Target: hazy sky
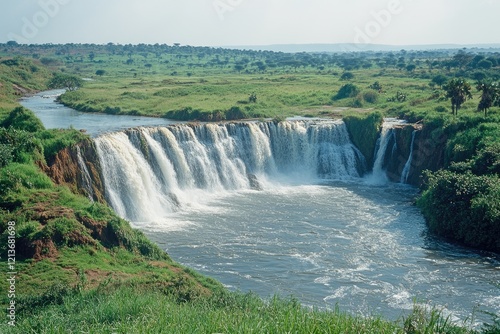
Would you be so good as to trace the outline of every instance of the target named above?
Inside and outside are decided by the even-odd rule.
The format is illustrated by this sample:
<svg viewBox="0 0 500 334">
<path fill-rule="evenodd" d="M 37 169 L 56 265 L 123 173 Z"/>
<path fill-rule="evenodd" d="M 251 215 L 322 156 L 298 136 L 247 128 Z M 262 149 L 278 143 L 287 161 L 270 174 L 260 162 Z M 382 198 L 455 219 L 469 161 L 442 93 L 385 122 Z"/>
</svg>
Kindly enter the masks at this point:
<svg viewBox="0 0 500 334">
<path fill-rule="evenodd" d="M 399 45 L 418 44 L 467 44 L 500 43 L 498 16 L 500 12 L 500 0 L 141 0 L 2 0 L 0 15 L 0 42 L 15 40 L 21 43 L 109 43 L 134 44 L 175 43 L 212 46 L 329 43 L 366 43 Z"/>
</svg>

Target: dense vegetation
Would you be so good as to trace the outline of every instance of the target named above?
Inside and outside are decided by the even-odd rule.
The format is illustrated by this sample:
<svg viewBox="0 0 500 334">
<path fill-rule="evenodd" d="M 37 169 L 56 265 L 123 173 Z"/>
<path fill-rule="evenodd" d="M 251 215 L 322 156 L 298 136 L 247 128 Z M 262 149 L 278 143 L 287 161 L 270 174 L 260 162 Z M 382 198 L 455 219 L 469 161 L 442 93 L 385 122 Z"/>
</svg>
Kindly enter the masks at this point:
<svg viewBox="0 0 500 334">
<path fill-rule="evenodd" d="M 435 173 L 427 172 L 424 187 L 424 191 L 418 203 L 428 222 L 429 230 L 436 234 L 471 247 L 500 252 L 500 119 L 497 115 L 486 118 L 463 116 L 457 119 L 449 119 L 432 130 L 431 134 L 436 136 L 440 133 L 448 138 L 446 148 L 446 168 Z"/>
<path fill-rule="evenodd" d="M 372 161 L 376 136 L 383 116 L 395 116 L 421 123 L 429 146 L 444 147 L 443 170 L 426 174 L 423 194 L 418 203 L 427 219 L 431 232 L 474 247 L 499 251 L 500 201 L 499 171 L 500 167 L 500 117 L 495 88 L 500 76 L 500 54 L 478 50 L 335 54 L 296 54 L 158 45 L 39 45 L 21 46 L 10 43 L 0 46 L 0 236 L 3 255 L 7 244 L 7 222 L 15 220 L 18 255 L 18 333 L 82 332 L 259 332 L 280 333 L 284 332 L 471 333 L 475 331 L 453 325 L 437 311 L 427 311 L 418 307 L 406 318 L 395 323 L 376 318 L 353 317 L 340 312 L 304 309 L 293 299 L 274 298 L 265 302 L 251 294 L 229 293 L 219 284 L 175 263 L 160 249 L 114 214 L 110 208 L 73 193 L 66 187 L 57 185 L 44 173 L 60 150 L 87 138 L 76 130 L 46 130 L 33 114 L 17 105 L 16 98 L 33 90 L 64 86 L 70 90 L 60 98 L 62 102 L 80 110 L 202 120 L 230 120 L 251 117 L 282 119 L 292 115 L 331 117 L 344 116 L 352 139 L 368 160 Z M 459 86 L 465 97 L 453 100 L 453 87 L 460 82 L 470 84 Z M 497 333 L 500 326 L 498 322 L 481 330 L 485 333 Z M 0 289 L 5 292 L 7 282 L 1 280 Z M 0 333 L 11 329 L 1 323 Z M 2 305 L 7 302 L 6 295 L 1 295 Z"/>
</svg>

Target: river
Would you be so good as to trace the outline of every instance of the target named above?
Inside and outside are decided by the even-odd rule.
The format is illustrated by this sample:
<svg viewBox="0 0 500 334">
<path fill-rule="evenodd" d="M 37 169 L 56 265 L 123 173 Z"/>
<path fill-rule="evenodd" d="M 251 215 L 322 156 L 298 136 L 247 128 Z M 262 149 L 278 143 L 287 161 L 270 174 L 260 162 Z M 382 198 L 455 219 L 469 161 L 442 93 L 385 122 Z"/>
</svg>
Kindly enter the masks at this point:
<svg viewBox="0 0 500 334">
<path fill-rule="evenodd" d="M 423 217 L 413 203 L 418 190 L 406 185 L 386 182 L 378 183 L 356 176 L 356 169 L 335 172 L 350 176 L 334 180 L 336 175 L 325 169 L 327 178 L 314 178 L 301 172 L 303 157 L 297 153 L 292 164 L 289 154 L 283 151 L 281 157 L 271 157 L 273 152 L 261 150 L 276 161 L 274 174 L 262 171 L 265 180 L 260 191 L 239 186 L 239 182 L 245 183 L 246 172 L 234 181 L 218 178 L 217 174 L 231 166 L 237 177 L 239 165 L 248 165 L 249 156 L 240 154 L 245 141 L 254 140 L 253 148 L 266 144 L 267 137 L 254 135 L 260 130 L 255 125 L 226 130 L 222 127 L 178 127 L 170 133 L 164 130 L 144 129 L 126 134 L 108 134 L 130 126 L 152 126 L 169 124 L 167 120 L 78 113 L 42 97 L 54 93 L 44 93 L 23 100 L 23 105 L 31 109 L 51 128 L 86 128 L 89 134 L 97 136 L 96 145 L 107 154 L 102 167 L 109 172 L 107 189 L 118 190 L 112 202 L 115 209 L 169 253 L 173 259 L 202 273 L 215 278 L 231 289 L 254 292 L 266 298 L 276 293 L 284 296 L 293 295 L 306 305 L 331 309 L 338 305 L 344 310 L 355 314 L 376 315 L 396 319 L 412 308 L 415 303 L 438 308 L 459 323 L 466 320 L 475 324 L 490 320 L 482 311 L 500 313 L 500 256 L 496 254 L 476 251 L 450 244 L 428 235 Z M 321 157 L 322 151 L 344 161 L 355 159 L 352 147 L 343 143 L 340 152 L 322 142 L 314 145 L 321 148 L 320 152 L 304 148 L 308 124 L 286 130 L 290 138 L 282 145 L 294 145 L 311 153 L 328 168 L 336 166 Z M 144 145 L 133 139 L 142 133 L 157 163 L 150 165 L 133 146 Z M 185 171 L 181 180 L 180 168 L 173 168 L 180 160 L 172 157 L 167 147 L 176 147 L 175 155 L 183 154 Z M 175 187 L 155 178 L 162 173 L 160 166 L 176 169 L 162 177 L 166 180 L 176 174 Z M 202 166 L 196 177 L 188 176 L 191 160 Z M 160 200 L 167 195 L 175 198 L 180 210 L 170 209 L 171 202 Z M 142 176 L 126 174 L 121 178 L 117 175 L 128 168 L 141 171 Z M 340 128 L 339 123 L 330 123 L 319 127 Z M 142 187 L 129 187 L 123 183 L 125 179 Z M 207 187 L 207 175 L 218 181 Z M 293 171 L 291 177 L 284 177 L 280 170 Z M 125 159 L 121 154 L 132 151 L 137 152 Z M 205 188 L 197 189 L 195 184 L 203 184 Z M 131 208 L 141 202 L 141 208 Z M 190 188 L 183 188 L 183 184 L 190 184 Z M 201 165 L 200 158 L 208 159 Z M 198 152 L 187 152 L 195 148 Z"/>
</svg>

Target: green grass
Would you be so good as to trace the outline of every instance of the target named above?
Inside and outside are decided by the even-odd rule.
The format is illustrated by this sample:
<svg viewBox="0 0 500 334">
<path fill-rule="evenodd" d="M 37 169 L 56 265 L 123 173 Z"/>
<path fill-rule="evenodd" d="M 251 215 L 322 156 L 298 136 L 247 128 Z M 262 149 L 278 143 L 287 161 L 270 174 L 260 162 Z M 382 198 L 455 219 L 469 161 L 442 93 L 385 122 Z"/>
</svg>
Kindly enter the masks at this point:
<svg viewBox="0 0 500 334">
<path fill-rule="evenodd" d="M 403 110 L 410 110 L 414 112 L 428 112 L 438 109 L 450 110 L 449 102 L 443 100 L 443 92 L 428 85 L 430 79 L 417 77 L 409 78 L 394 70 L 385 70 L 381 75 L 379 69 L 353 71 L 357 74 L 354 82 L 359 90 L 358 96 L 337 100 L 331 100 L 346 82 L 333 75 L 312 73 L 307 71 L 277 74 L 236 74 L 226 71 L 205 76 L 177 77 L 145 73 L 140 79 L 127 76 L 96 78 L 78 91 L 65 93 L 60 99 L 63 103 L 76 109 L 84 111 L 167 117 L 171 116 L 170 112 L 191 109 L 204 113 L 220 111 L 224 113 L 233 107 L 238 107 L 250 118 L 305 115 L 339 117 L 345 114 L 341 108 L 345 108 L 356 111 L 377 110 L 395 114 Z M 475 92 L 475 99 L 464 103 L 461 113 L 475 113 L 480 93 Z M 388 102 L 399 91 L 408 96 L 404 102 Z M 377 80 L 384 89 L 379 93 L 369 88 Z M 249 103 L 249 96 L 255 92 L 257 98 L 257 103 Z"/>
<path fill-rule="evenodd" d="M 25 299 L 26 304 L 38 305 L 34 308 L 26 307 L 19 316 L 16 329 L 12 333 L 131 333 L 300 333 L 451 333 L 462 334 L 478 332 L 454 325 L 437 310 L 428 311 L 418 307 L 407 317 L 395 322 L 386 321 L 378 317 L 356 317 L 342 312 L 337 308 L 329 311 L 305 308 L 292 298 L 273 297 L 266 301 L 253 294 L 232 293 L 219 289 L 210 296 L 199 296 L 190 300 L 178 299 L 183 292 L 175 289 L 169 290 L 151 290 L 135 285 L 112 287 L 108 281 L 94 289 L 90 290 L 66 289 L 57 286 L 39 299 Z M 0 325 L 0 330 L 6 330 L 6 325 Z"/>
</svg>

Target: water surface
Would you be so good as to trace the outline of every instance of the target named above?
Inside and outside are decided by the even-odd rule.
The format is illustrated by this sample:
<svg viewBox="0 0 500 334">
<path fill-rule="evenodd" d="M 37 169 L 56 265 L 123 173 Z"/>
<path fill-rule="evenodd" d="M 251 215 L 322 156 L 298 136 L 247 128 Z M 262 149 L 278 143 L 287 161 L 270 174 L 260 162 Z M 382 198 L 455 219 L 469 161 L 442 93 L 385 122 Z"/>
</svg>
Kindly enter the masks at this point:
<svg viewBox="0 0 500 334">
<path fill-rule="evenodd" d="M 163 226 L 140 223 L 141 228 L 175 259 L 188 266 L 217 279 L 230 288 L 245 291 L 253 291 L 264 297 L 278 293 L 282 295 L 293 295 L 307 305 L 331 308 L 338 304 L 342 309 L 357 314 L 369 315 L 374 314 L 396 319 L 412 308 L 415 302 L 441 308 L 456 321 L 462 321 L 470 317 L 474 311 L 483 310 L 500 313 L 500 263 L 497 255 L 477 252 L 448 244 L 427 235 L 424 220 L 419 211 L 412 203 L 416 191 L 410 187 L 396 184 L 376 187 L 361 182 L 356 182 L 277 187 L 260 192 L 250 191 L 228 194 L 206 204 L 171 215 Z M 477 322 L 490 320 L 483 314 L 477 314 Z"/>
<path fill-rule="evenodd" d="M 68 128 L 71 126 L 79 130 L 85 130 L 92 138 L 104 133 L 118 131 L 139 126 L 162 126 L 178 122 L 161 118 L 139 116 L 119 115 L 114 115 L 95 113 L 80 112 L 56 102 L 57 97 L 62 94 L 65 90 L 60 89 L 41 92 L 35 95 L 23 98 L 19 101 L 21 105 L 33 111 L 42 122 L 47 129 Z"/>
</svg>

